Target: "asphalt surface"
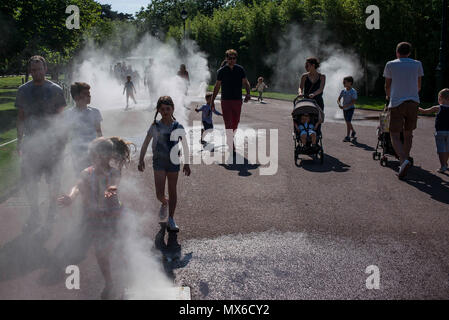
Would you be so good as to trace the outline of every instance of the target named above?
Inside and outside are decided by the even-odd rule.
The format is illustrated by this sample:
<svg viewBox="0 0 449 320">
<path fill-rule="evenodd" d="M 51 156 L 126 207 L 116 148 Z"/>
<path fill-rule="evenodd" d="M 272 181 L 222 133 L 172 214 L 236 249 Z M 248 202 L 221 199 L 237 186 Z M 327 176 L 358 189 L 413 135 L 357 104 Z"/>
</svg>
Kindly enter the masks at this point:
<svg viewBox="0 0 449 320">
<path fill-rule="evenodd" d="M 324 164 L 320 164 L 305 156 L 300 168 L 294 164 L 291 113 L 292 103 L 267 99 L 265 104 L 251 102 L 244 104 L 240 128 L 278 129 L 278 151 L 272 159 L 279 163 L 275 175 L 262 175 L 259 163 L 238 165 L 203 164 L 193 165 L 191 177 L 180 176 L 178 183 L 178 205 L 175 218 L 182 231 L 168 238 L 157 217 L 159 206 L 156 201 L 150 155 L 145 173 L 138 173 L 135 164 L 124 170 L 121 188 L 121 199 L 138 220 L 139 247 L 146 259 L 136 259 L 149 270 L 144 283 L 154 288 L 147 298 L 171 298 L 160 293 L 171 281 L 176 286 L 190 286 L 193 299 L 449 299 L 449 176 L 435 172 L 439 165 L 435 147 L 432 118 L 421 118 L 415 132 L 412 153 L 415 163 L 404 182 L 395 176 L 398 163 L 393 158 L 388 167 L 383 167 L 371 158 L 376 142 L 377 112 L 356 111 L 357 143 L 343 143 L 345 124 L 328 116 L 323 126 Z M 25 197 L 18 193 L 0 205 L 0 298 L 77 299 L 98 299 L 104 284 L 91 248 L 77 259 L 65 259 L 59 252 L 70 252 L 79 240 L 70 240 L 77 216 L 64 211 L 50 229 L 29 234 L 21 232 L 27 213 Z M 126 112 L 120 110 L 103 112 L 105 136 L 114 135 L 124 136 L 139 145 L 152 121 L 153 113 L 136 109 Z M 81 274 L 81 290 L 67 290 L 61 267 L 71 262 L 80 266 Z M 366 267 L 376 265 L 380 273 L 380 289 L 366 289 Z M 215 128 L 223 129 L 222 118 L 214 116 Z M 202 116 L 191 111 L 188 125 Z M 66 189 L 73 179 L 68 173 L 64 180 Z M 254 143 L 256 136 L 250 136 L 248 144 Z M 239 154 L 245 154 L 238 145 Z M 60 263 L 55 265 L 55 255 Z"/>
</svg>

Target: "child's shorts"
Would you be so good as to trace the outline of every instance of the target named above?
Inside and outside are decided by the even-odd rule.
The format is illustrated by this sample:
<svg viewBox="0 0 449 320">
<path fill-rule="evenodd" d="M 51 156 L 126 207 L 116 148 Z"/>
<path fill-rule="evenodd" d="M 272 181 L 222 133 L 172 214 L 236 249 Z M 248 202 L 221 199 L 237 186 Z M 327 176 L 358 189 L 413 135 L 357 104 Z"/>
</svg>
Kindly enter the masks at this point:
<svg viewBox="0 0 449 320">
<path fill-rule="evenodd" d="M 206 131 L 210 129 L 213 129 L 213 124 L 211 123 L 205 122 L 207 121 L 202 121 L 204 130 Z"/>
<path fill-rule="evenodd" d="M 300 132 L 300 136 L 306 135 L 310 136 L 314 134 L 316 134 L 314 130 L 308 129 L 310 130 L 301 130 Z"/>
<path fill-rule="evenodd" d="M 153 169 L 156 171 L 176 172 L 180 172 L 180 165 L 178 164 L 173 164 L 169 157 L 167 158 L 153 157 Z"/>
<path fill-rule="evenodd" d="M 343 109 L 344 118 L 346 122 L 351 122 L 353 117 L 355 108 L 350 108 L 352 109 L 344 110 Z"/>
<path fill-rule="evenodd" d="M 435 134 L 435 138 L 437 150 L 438 153 L 444 153 L 449 152 L 449 131 L 437 131 Z"/>
</svg>

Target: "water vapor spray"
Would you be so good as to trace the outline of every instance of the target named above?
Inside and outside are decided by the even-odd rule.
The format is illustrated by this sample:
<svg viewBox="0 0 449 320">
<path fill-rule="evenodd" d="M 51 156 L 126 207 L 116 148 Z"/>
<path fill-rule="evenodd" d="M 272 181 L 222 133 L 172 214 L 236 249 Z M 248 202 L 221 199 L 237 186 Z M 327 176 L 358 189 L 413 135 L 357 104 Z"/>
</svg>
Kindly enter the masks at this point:
<svg viewBox="0 0 449 320">
<path fill-rule="evenodd" d="M 359 58 L 353 51 L 344 49 L 338 45 L 326 41 L 327 37 L 327 33 L 317 28 L 310 30 L 305 30 L 297 25 L 291 25 L 284 36 L 279 39 L 279 49 L 275 54 L 271 55 L 267 58 L 267 63 L 273 67 L 275 71 L 273 81 L 278 89 L 291 91 L 293 88 L 297 91 L 301 76 L 305 71 L 304 65 L 307 58 L 312 56 L 317 57 L 320 61 L 321 65 L 318 71 L 326 75 L 326 85 L 324 91 L 324 96 L 325 112 L 327 117 L 332 116 L 342 117 L 342 113 L 338 107 L 336 101 L 343 86 L 342 82 L 345 76 L 353 76 L 355 82 L 363 78 L 363 70 L 359 62 Z"/>
</svg>

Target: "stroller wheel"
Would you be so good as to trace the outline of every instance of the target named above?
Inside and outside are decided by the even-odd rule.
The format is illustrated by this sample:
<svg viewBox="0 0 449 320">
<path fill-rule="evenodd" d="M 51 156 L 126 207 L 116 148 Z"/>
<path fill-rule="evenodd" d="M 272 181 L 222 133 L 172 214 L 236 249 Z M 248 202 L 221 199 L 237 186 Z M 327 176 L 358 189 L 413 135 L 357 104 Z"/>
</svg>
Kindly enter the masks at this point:
<svg viewBox="0 0 449 320">
<path fill-rule="evenodd" d="M 382 155 L 380 152 L 376 152 L 377 154 L 377 158 L 376 156 L 377 160 L 381 160 L 380 159 Z"/>
<path fill-rule="evenodd" d="M 381 166 L 386 167 L 388 163 L 388 159 L 386 157 L 382 157 L 384 158 L 381 158 L 380 162 Z"/>
<path fill-rule="evenodd" d="M 377 160 L 377 152 L 373 152 L 372 156 L 373 160 Z"/>
<path fill-rule="evenodd" d="M 323 149 L 321 149 L 319 154 L 320 156 L 320 164 L 323 164 L 324 162 L 324 153 Z"/>
</svg>

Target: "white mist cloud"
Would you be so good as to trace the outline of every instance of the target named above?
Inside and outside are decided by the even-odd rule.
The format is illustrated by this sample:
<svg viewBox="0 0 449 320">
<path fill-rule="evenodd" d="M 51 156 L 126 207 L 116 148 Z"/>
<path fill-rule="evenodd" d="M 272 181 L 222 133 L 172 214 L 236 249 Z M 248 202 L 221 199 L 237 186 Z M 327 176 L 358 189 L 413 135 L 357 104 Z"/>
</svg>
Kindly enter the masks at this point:
<svg viewBox="0 0 449 320">
<path fill-rule="evenodd" d="M 279 51 L 268 57 L 267 63 L 275 68 L 274 81 L 277 89 L 287 90 L 293 87 L 298 88 L 301 74 L 305 72 L 304 66 L 307 58 L 313 56 L 318 58 L 321 63 L 320 69 L 318 71 L 326 75 L 326 84 L 324 92 L 324 97 L 325 111 L 328 116 L 340 113 L 336 101 L 340 92 L 343 88 L 342 81 L 345 76 L 353 76 L 355 81 L 362 79 L 363 75 L 363 70 L 360 64 L 358 56 L 353 52 L 342 48 L 336 44 L 325 42 L 326 37 L 323 31 L 318 29 L 304 31 L 297 25 L 291 25 L 288 29 L 285 35 L 279 39 Z"/>
<path fill-rule="evenodd" d="M 124 109 L 126 102 L 123 92 L 124 78 L 122 82 L 117 81 L 111 74 L 110 69 L 118 62 L 124 61 L 139 73 L 141 80 L 132 79 L 137 90 L 136 99 L 138 103 L 136 109 L 149 109 L 154 116 L 156 103 L 159 96 L 167 95 L 171 96 L 175 104 L 175 118 L 187 128 L 188 113 L 192 111 L 187 108 L 193 100 L 203 101 L 210 75 L 205 54 L 199 51 L 198 47 L 193 41 L 187 41 L 182 44 L 183 51 L 173 42 L 164 43 L 153 37 L 147 35 L 134 45 L 129 47 L 128 53 L 117 55 L 110 46 L 103 48 L 90 45 L 77 57 L 73 75 L 72 82 L 78 81 L 90 83 L 91 89 L 91 105 L 103 111 Z M 173 281 L 169 279 L 163 270 L 160 255 L 151 250 L 155 241 L 145 236 L 141 227 L 160 228 L 157 219 L 153 219 L 154 212 L 134 212 L 128 209 L 121 222 L 121 235 L 118 241 L 122 243 L 127 263 L 127 273 L 124 277 L 125 281 L 124 285 L 135 299 L 174 299 Z M 105 121 L 101 124 L 104 130 L 111 133 L 120 132 L 120 137 L 136 142 L 135 132 L 140 130 L 141 122 L 137 125 L 130 116 L 125 126 L 117 121 Z M 120 196 L 126 198 L 142 192 L 144 186 L 136 187 L 141 184 L 131 174 L 127 175 L 125 169 L 120 188 Z M 148 90 L 144 85 L 143 81 L 149 58 L 153 58 L 153 65 L 151 71 L 152 91 L 150 96 Z M 177 74 L 181 64 L 185 64 L 190 77 L 190 85 L 187 92 L 185 83 Z M 141 130 L 143 137 L 151 124 L 149 121 Z M 131 99 L 130 106 L 134 106 Z"/>
<path fill-rule="evenodd" d="M 187 122 L 187 109 L 183 106 L 188 106 L 193 99 L 197 99 L 204 96 L 210 77 L 205 54 L 199 51 L 198 46 L 192 41 L 186 41 L 181 45 L 186 49 L 180 50 L 175 42 L 164 43 L 154 37 L 146 35 L 125 54 L 118 56 L 111 53 L 111 49 L 101 48 L 90 45 L 80 54 L 75 65 L 72 81 L 82 81 L 91 84 L 91 105 L 101 110 L 119 109 L 124 108 L 126 101 L 123 92 L 124 78 L 122 83 L 115 80 L 110 73 L 110 68 L 118 62 L 124 62 L 139 73 L 141 80 L 133 79 L 137 92 L 136 98 L 138 103 L 136 108 L 149 109 L 154 109 L 159 96 L 166 95 L 171 96 L 175 104 L 175 116 L 182 124 Z M 149 96 L 148 90 L 144 87 L 143 82 L 145 68 L 148 64 L 149 57 L 153 59 L 153 64 L 151 74 L 151 79 L 153 87 L 152 96 Z M 187 97 L 185 83 L 177 74 L 181 64 L 185 64 L 190 77 L 190 83 Z M 131 107 L 134 102 L 130 101 Z"/>
</svg>

